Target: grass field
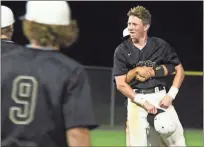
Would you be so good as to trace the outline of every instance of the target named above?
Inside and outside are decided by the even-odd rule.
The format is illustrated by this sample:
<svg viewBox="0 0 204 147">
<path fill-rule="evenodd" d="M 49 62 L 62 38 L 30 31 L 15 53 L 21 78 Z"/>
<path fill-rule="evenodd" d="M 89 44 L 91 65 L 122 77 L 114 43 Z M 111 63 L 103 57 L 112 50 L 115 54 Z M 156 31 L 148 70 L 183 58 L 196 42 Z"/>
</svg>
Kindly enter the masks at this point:
<svg viewBox="0 0 204 147">
<path fill-rule="evenodd" d="M 124 130 L 101 130 L 97 129 L 99 130 L 92 131 L 92 140 L 93 146 L 115 146 L 120 147 L 125 146 L 125 134 Z M 203 146 L 203 132 L 198 130 L 185 130 L 185 134 L 187 145 L 188 147 L 192 146 L 196 146 L 199 147 Z"/>
</svg>

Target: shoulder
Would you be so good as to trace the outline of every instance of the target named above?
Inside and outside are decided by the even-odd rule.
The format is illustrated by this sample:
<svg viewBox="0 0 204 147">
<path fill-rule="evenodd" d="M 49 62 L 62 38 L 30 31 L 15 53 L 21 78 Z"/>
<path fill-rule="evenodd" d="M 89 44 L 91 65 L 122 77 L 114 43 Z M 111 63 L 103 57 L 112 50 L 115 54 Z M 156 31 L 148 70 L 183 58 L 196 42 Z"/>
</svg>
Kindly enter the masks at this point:
<svg viewBox="0 0 204 147">
<path fill-rule="evenodd" d="M 9 42 L 1 41 L 1 53 L 3 54 L 17 51 L 18 50 L 23 48 L 23 46 L 16 44 L 12 42 Z"/>
<path fill-rule="evenodd" d="M 127 44 L 130 43 L 126 40 L 124 41 L 120 44 L 118 45 L 114 53 L 117 54 L 124 54 L 129 51 L 128 50 Z"/>
<path fill-rule="evenodd" d="M 157 37 L 150 37 L 152 42 L 159 46 L 166 46 L 170 44 L 165 40 L 161 38 Z"/>
<path fill-rule="evenodd" d="M 60 64 L 60 65 L 65 67 L 71 71 L 75 71 L 76 70 L 80 71 L 84 71 L 84 66 L 80 63 L 74 59 L 63 54 L 59 52 L 55 53 L 54 57 L 53 55 L 51 59 L 55 61 L 55 62 Z"/>
<path fill-rule="evenodd" d="M 44 55 L 47 60 L 47 62 L 51 62 L 54 66 L 58 67 L 61 70 L 65 69 L 67 73 L 68 72 L 72 72 L 71 73 L 75 71 L 79 72 L 83 72 L 84 70 L 84 66 L 78 62 L 74 59 L 63 54 L 57 51 L 55 52 L 56 51 L 52 52 L 52 51 L 47 54 L 48 53 L 44 52 Z"/>
<path fill-rule="evenodd" d="M 59 73 L 63 73 L 65 72 L 67 74 L 71 73 L 76 70 L 79 71 L 84 71 L 84 66 L 75 60 L 63 54 L 58 51 L 48 50 L 35 49 L 29 48 L 24 47 L 24 50 L 20 53 L 23 54 L 28 57 L 37 61 L 36 63 L 41 65 L 38 66 L 42 66 L 45 68 L 50 68 L 57 71 L 54 72 Z"/>
</svg>

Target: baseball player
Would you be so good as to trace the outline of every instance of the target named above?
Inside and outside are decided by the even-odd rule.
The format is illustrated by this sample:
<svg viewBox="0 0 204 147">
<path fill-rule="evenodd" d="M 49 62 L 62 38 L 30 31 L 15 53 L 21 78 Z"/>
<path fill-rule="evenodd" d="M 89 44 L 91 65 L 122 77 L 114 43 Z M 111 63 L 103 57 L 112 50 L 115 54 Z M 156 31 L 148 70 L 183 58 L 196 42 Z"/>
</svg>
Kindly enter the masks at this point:
<svg viewBox="0 0 204 147">
<path fill-rule="evenodd" d="M 136 80 L 144 82 L 146 80 L 152 77 L 153 76 L 155 76 L 155 73 L 152 67 L 149 67 L 144 66 L 140 67 L 136 67 L 135 69 L 131 70 L 127 73 L 126 82 L 129 84 L 135 77 L 136 79 Z M 165 70 L 165 74 L 160 76 L 166 76 L 174 72 L 175 70 L 174 71 L 175 66 L 171 64 L 165 64 L 167 65 L 162 65 Z M 126 123 L 126 146 L 130 146 L 129 129 L 128 124 L 128 120 Z M 125 28 L 123 31 L 123 40 L 122 38 L 123 42 L 124 42 L 128 40 L 130 36 L 128 30 L 128 28 Z M 164 146 L 166 145 L 162 142 L 164 145 Z M 137 75 L 136 73 L 137 70 Z"/>
<path fill-rule="evenodd" d="M 1 8 L 1 55 L 2 55 L 7 52 L 12 51 L 15 47 L 16 49 L 18 45 L 13 42 L 12 39 L 13 34 L 14 30 L 14 24 L 15 22 L 14 15 L 11 9 L 7 7 L 2 5 Z"/>
<path fill-rule="evenodd" d="M 72 59 L 63 55 L 59 51 L 61 45 L 68 46 L 77 40 L 78 33 L 78 29 L 76 21 L 71 19 L 71 11 L 67 1 L 28 1 L 26 5 L 26 13 L 23 20 L 23 31 L 30 43 L 30 48 L 22 47 L 18 47 L 4 53 L 1 58 L 2 67 L 1 80 L 1 128 L 1 147 L 44 147 L 91 146 L 90 131 L 97 127 L 93 113 L 92 100 L 90 93 L 90 87 L 84 67 Z M 1 49 L 6 50 L 8 46 L 5 46 Z M 1 15 L 6 15 L 3 10 Z"/>
<path fill-rule="evenodd" d="M 143 82 L 148 79 L 152 77 L 153 76 L 155 76 L 155 73 L 152 67 L 149 67 L 143 66 L 141 67 L 137 67 L 134 69 L 130 70 L 127 74 L 126 78 L 126 82 L 129 83 L 135 78 L 136 78 L 136 80 Z M 172 64 L 165 64 L 167 65 L 162 65 L 165 70 L 163 71 L 165 71 L 164 75 L 160 75 L 162 76 L 166 76 L 169 75 L 175 71 L 175 66 Z M 128 28 L 125 28 L 123 31 L 123 40 L 122 38 L 123 42 L 124 42 L 128 40 L 130 36 L 128 30 Z M 130 146 L 129 135 L 128 120 L 126 123 L 126 145 L 129 146 Z M 164 147 L 165 145 L 164 141 L 163 143 L 162 141 L 163 145 Z"/>
<path fill-rule="evenodd" d="M 13 13 L 11 9 L 7 7 L 2 5 L 1 8 L 1 41 L 10 43 L 12 42 L 11 39 L 13 35 L 14 30 L 14 26 L 13 25 L 15 21 Z"/>
<path fill-rule="evenodd" d="M 147 33 L 151 23 L 151 15 L 147 9 L 141 6 L 136 6 L 138 7 L 131 8 L 128 14 L 128 30 L 130 34 L 130 39 L 129 39 L 118 46 L 114 54 L 114 74 L 116 82 L 117 89 L 128 98 L 128 104 L 127 108 L 128 112 L 127 120 L 129 133 L 129 140 L 130 146 L 147 146 L 148 142 L 152 146 L 162 146 L 164 143 L 168 146 L 186 146 L 184 137 L 183 133 L 183 129 L 176 112 L 171 102 L 175 99 L 184 78 L 184 71 L 182 66 L 176 53 L 167 42 L 160 38 L 154 37 L 148 37 Z M 168 137 L 164 134 L 159 134 L 158 132 L 154 132 L 154 130 L 147 120 L 147 116 L 150 114 L 157 114 L 161 109 L 169 114 L 176 125 L 175 131 Z M 166 94 L 165 83 L 160 78 L 165 75 L 165 68 L 162 64 L 170 64 L 174 65 L 176 74 L 172 85 L 169 91 Z M 141 81 L 135 78 L 139 73 L 136 67 L 152 67 L 154 71 L 154 75 L 150 72 L 151 77 L 147 78 L 145 77 L 143 81 Z M 129 85 L 127 79 L 132 82 Z"/>
</svg>

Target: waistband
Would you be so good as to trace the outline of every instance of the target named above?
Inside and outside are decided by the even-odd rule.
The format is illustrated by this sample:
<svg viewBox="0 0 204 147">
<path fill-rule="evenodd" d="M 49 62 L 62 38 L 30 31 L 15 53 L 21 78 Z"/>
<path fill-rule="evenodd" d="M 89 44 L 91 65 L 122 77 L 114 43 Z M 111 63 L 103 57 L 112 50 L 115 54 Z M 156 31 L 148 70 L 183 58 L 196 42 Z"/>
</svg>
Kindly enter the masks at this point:
<svg viewBox="0 0 204 147">
<path fill-rule="evenodd" d="M 163 86 L 157 86 L 157 87 L 146 89 L 135 89 L 133 90 L 137 93 L 143 94 L 147 94 L 156 93 L 160 91 L 165 90 L 165 87 Z"/>
</svg>

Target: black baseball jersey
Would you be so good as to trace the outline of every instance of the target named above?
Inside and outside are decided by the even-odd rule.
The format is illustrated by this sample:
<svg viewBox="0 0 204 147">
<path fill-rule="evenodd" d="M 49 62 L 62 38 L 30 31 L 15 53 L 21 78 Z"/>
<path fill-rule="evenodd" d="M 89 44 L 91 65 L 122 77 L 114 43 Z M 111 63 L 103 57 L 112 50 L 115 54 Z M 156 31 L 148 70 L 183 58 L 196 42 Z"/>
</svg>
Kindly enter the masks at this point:
<svg viewBox="0 0 204 147">
<path fill-rule="evenodd" d="M 20 48 L 10 48 L 10 52 L 5 52 L 1 57 L 2 68 L 1 79 L 1 147 L 67 147 L 66 138 L 66 130 L 71 128 L 80 127 L 85 127 L 91 129 L 93 129 L 97 127 L 93 113 L 92 100 L 90 93 L 90 88 L 86 74 L 82 65 L 71 59 L 63 55 L 57 51 L 49 50 L 35 49 L 22 47 Z M 9 46 L 4 46 L 3 50 L 8 50 Z"/>
<path fill-rule="evenodd" d="M 7 39 L 1 39 L 1 55 L 2 55 L 11 51 L 13 51 L 13 49 L 17 49 L 22 47 L 21 46 L 16 44 L 12 41 Z"/>
<path fill-rule="evenodd" d="M 180 64 L 179 58 L 178 57 L 176 53 L 168 43 L 162 39 L 155 37 L 149 37 L 145 46 L 142 50 L 134 46 L 130 39 L 123 41 L 116 49 L 114 55 L 114 60 L 113 75 L 116 76 L 124 75 L 128 73 L 128 71 L 138 66 L 142 66 L 155 67 L 155 66 L 164 64 L 172 70 L 172 65 L 174 67 Z M 154 87 L 159 86 L 159 85 L 164 86 L 166 85 L 162 78 L 152 78 L 144 82 L 139 82 L 134 79 L 130 85 L 133 89 L 146 89 Z"/>
</svg>

